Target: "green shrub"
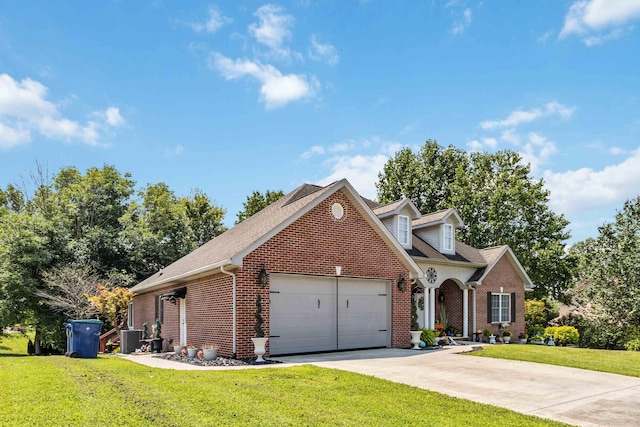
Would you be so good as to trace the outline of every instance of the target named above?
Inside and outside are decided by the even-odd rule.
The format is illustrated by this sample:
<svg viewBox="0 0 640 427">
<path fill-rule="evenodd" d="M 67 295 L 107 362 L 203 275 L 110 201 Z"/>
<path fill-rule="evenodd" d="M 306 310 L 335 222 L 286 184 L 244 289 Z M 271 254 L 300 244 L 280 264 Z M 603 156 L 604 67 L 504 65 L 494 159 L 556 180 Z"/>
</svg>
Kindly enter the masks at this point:
<svg viewBox="0 0 640 427">
<path fill-rule="evenodd" d="M 611 323 L 606 319 L 584 319 L 584 325 L 581 331 L 581 340 L 580 345 L 584 347 L 602 349 L 611 349 L 622 348 L 625 340 L 625 335 L 624 330 L 617 325 Z"/>
<path fill-rule="evenodd" d="M 571 326 L 559 326 L 555 328 L 553 339 L 559 345 L 576 344 L 579 342 L 579 332 L 575 327 Z"/>
<path fill-rule="evenodd" d="M 640 351 L 640 339 L 635 339 L 630 341 L 625 344 L 625 349 L 628 351 Z"/>
<path fill-rule="evenodd" d="M 433 345 L 435 341 L 435 333 L 432 329 L 422 328 L 421 331 L 422 331 L 420 339 L 427 345 Z"/>
<path fill-rule="evenodd" d="M 532 325 L 527 328 L 527 334 L 530 339 L 534 341 L 542 340 L 544 336 L 545 330 L 544 326 L 538 325 Z"/>
</svg>

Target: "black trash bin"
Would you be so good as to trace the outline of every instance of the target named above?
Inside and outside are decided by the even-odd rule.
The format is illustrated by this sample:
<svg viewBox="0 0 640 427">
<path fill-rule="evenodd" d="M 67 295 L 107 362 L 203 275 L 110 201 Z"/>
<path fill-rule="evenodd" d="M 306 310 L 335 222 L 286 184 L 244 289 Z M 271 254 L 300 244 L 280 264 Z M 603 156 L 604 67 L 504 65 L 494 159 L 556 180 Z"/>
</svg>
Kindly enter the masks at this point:
<svg viewBox="0 0 640 427">
<path fill-rule="evenodd" d="M 75 320 L 69 319 L 64 325 L 66 329 L 67 337 L 67 350 L 65 355 L 70 357 L 85 358 L 96 358 L 98 353 L 101 330 L 103 322 L 99 320 L 92 319 L 80 320 Z"/>
</svg>

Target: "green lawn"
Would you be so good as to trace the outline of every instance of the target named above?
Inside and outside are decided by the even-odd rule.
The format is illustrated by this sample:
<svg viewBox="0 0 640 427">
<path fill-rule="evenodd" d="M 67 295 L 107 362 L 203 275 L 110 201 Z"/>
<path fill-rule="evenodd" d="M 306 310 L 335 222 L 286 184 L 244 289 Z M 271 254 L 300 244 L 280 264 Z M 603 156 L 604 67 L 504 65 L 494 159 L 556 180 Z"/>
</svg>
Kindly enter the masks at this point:
<svg viewBox="0 0 640 427">
<path fill-rule="evenodd" d="M 0 425 L 23 426 L 80 426 L 101 425 L 146 426 L 153 424 L 164 426 L 249 425 L 346 425 L 529 426 L 565 425 L 507 410 L 447 396 L 367 376 L 311 366 L 219 371 L 174 371 L 149 368 L 112 356 L 101 356 L 96 359 L 72 359 L 61 356 L 36 357 L 26 355 L 26 338 L 8 338 L 0 342 Z"/>
<path fill-rule="evenodd" d="M 494 345 L 484 347 L 481 351 L 465 353 L 469 355 L 498 358 L 533 362 L 571 367 L 631 376 L 640 377 L 640 352 L 609 350 L 600 350 L 565 347 L 552 347 L 540 345 Z"/>
</svg>

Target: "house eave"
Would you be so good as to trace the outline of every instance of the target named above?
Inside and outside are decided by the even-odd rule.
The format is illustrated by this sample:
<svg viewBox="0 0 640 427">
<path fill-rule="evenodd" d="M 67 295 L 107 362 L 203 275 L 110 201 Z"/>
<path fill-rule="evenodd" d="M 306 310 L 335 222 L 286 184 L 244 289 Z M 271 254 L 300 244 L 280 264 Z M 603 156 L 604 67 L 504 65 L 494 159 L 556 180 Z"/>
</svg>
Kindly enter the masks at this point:
<svg viewBox="0 0 640 427">
<path fill-rule="evenodd" d="M 209 275 L 214 270 L 219 270 L 220 267 L 232 265 L 236 267 L 241 267 L 241 263 L 240 265 L 233 264 L 232 259 L 226 259 L 188 272 L 187 272 L 148 284 L 143 286 L 137 285 L 131 288 L 131 291 L 138 294 L 142 294 L 161 289 L 175 284 L 182 283 Z"/>
</svg>

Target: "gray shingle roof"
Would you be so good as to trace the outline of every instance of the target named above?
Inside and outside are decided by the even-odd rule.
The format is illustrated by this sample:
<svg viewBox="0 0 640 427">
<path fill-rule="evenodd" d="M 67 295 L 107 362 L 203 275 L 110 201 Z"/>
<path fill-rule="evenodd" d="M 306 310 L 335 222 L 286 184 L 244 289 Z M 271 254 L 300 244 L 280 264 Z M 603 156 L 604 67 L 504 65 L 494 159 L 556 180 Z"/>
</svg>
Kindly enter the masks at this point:
<svg viewBox="0 0 640 427">
<path fill-rule="evenodd" d="M 259 240 L 272 230 L 318 198 L 330 191 L 336 182 L 325 187 L 304 184 L 246 220 L 218 236 L 131 288 L 132 292 L 138 292 L 148 289 L 165 282 L 176 280 L 182 276 L 192 273 L 196 274 L 200 270 L 230 260 Z"/>
</svg>

